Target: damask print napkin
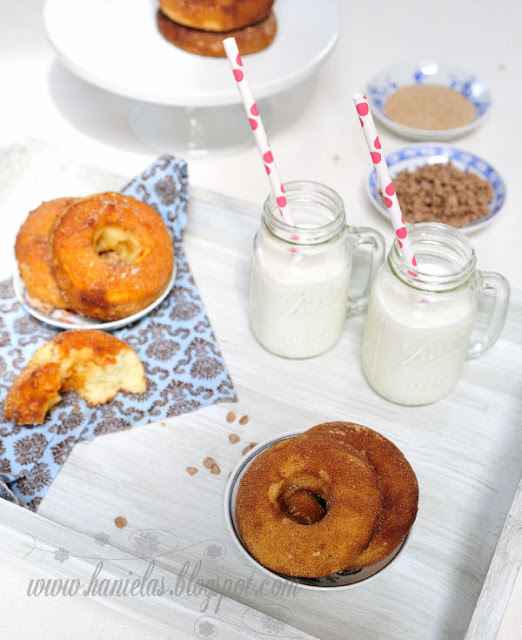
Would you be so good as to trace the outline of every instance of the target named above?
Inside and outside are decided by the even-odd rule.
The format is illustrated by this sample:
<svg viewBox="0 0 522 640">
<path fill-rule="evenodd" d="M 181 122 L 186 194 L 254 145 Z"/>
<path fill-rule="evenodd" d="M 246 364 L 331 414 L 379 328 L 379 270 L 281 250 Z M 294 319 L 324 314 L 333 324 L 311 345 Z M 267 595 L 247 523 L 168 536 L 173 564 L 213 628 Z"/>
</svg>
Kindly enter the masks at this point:
<svg viewBox="0 0 522 640">
<path fill-rule="evenodd" d="M 133 347 L 145 366 L 148 381 L 147 390 L 143 395 L 119 393 L 111 402 L 91 408 L 74 393 L 68 392 L 42 425 L 32 427 L 12 425 L 4 420 L 3 401 L 13 381 L 39 347 L 57 335 L 57 330 L 36 320 L 25 311 L 14 294 L 11 278 L 0 283 L 0 497 L 36 510 L 76 442 L 185 413 L 216 402 L 236 400 L 234 388 L 183 250 L 183 236 L 187 218 L 187 163 L 168 155 L 163 155 L 121 191 L 145 202 L 161 214 L 173 238 L 177 273 L 173 289 L 161 304 L 150 314 L 130 325 L 112 332 Z"/>
</svg>

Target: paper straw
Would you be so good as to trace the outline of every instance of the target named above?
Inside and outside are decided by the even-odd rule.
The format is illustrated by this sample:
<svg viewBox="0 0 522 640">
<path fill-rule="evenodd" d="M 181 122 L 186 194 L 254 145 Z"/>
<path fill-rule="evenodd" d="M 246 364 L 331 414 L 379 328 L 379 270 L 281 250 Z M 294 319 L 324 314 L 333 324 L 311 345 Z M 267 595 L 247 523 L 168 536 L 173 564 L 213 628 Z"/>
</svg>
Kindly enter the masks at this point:
<svg viewBox="0 0 522 640">
<path fill-rule="evenodd" d="M 397 239 L 404 258 L 408 265 L 417 268 L 417 263 L 405 225 L 404 219 L 390 174 L 386 163 L 370 109 L 365 95 L 357 92 L 353 98 L 360 122 L 375 169 L 380 189 L 384 198 Z M 417 273 L 409 270 L 410 275 L 417 277 Z"/>
<path fill-rule="evenodd" d="M 279 176 L 274 159 L 256 103 L 246 77 L 242 61 L 235 38 L 230 37 L 223 40 L 223 44 L 234 75 L 253 134 L 264 163 L 265 169 L 270 181 L 271 187 L 284 222 L 290 225 L 296 226 L 289 209 L 282 182 Z"/>
</svg>

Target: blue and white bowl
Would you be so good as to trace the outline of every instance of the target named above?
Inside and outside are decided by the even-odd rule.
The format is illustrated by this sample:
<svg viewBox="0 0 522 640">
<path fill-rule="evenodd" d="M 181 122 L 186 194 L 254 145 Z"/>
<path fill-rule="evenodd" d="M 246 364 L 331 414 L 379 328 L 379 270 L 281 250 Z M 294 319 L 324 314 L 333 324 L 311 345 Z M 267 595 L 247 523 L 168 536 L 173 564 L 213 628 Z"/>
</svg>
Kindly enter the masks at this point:
<svg viewBox="0 0 522 640">
<path fill-rule="evenodd" d="M 392 180 L 403 170 L 413 171 L 422 166 L 434 164 L 451 162 L 458 170 L 471 172 L 489 181 L 493 189 L 494 194 L 489 206 L 489 212 L 481 218 L 471 222 L 467 225 L 458 229 L 466 234 L 479 230 L 493 221 L 504 204 L 506 196 L 506 186 L 500 174 L 486 161 L 470 152 L 444 144 L 419 143 L 400 148 L 385 157 Z M 389 212 L 382 201 L 379 187 L 375 170 L 372 167 L 365 181 L 365 190 L 371 202 L 379 212 L 389 219 Z"/>
<path fill-rule="evenodd" d="M 392 131 L 403 137 L 413 140 L 447 141 L 467 134 L 484 121 L 492 106 L 492 98 L 488 87 L 472 74 L 449 65 L 428 60 L 405 64 L 395 65 L 371 79 L 367 85 L 366 92 L 367 97 L 373 116 Z M 388 97 L 402 87 L 416 84 L 430 84 L 443 86 L 454 89 L 469 99 L 476 109 L 476 117 L 472 122 L 463 126 L 444 130 L 425 130 L 408 127 L 398 123 L 387 116 L 384 109 L 385 104 Z"/>
</svg>

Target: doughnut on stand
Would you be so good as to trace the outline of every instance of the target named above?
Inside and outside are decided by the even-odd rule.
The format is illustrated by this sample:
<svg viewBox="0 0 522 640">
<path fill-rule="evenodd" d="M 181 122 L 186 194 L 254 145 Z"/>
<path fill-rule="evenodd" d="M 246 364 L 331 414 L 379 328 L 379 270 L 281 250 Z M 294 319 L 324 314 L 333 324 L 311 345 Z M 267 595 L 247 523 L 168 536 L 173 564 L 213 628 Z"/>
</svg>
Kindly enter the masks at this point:
<svg viewBox="0 0 522 640">
<path fill-rule="evenodd" d="M 63 63 L 77 75 L 103 89 L 132 99 L 129 115 L 130 125 L 138 139 L 156 150 L 183 153 L 187 155 L 206 155 L 242 147 L 251 143 L 250 132 L 226 59 L 198 56 L 177 48 L 158 35 L 156 21 L 157 3 L 148 1 L 126 3 L 123 11 L 119 0 L 83 0 L 72 3 L 67 0 L 47 0 L 44 9 L 44 21 L 48 36 Z M 283 0 L 278 3 L 276 11 L 278 30 L 275 41 L 265 51 L 247 56 L 250 77 L 265 119 L 270 122 L 271 98 L 307 82 L 331 51 L 338 37 L 338 20 L 335 0 Z M 286 103 L 303 99 L 291 92 L 283 99 Z"/>
</svg>

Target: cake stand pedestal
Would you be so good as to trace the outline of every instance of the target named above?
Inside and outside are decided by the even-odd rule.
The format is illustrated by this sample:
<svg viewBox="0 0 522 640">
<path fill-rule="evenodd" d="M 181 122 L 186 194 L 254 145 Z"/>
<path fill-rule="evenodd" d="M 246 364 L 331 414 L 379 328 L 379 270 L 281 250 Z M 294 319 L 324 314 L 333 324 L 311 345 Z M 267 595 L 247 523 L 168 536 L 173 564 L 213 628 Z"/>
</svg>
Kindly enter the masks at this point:
<svg viewBox="0 0 522 640">
<path fill-rule="evenodd" d="M 205 156 L 232 151 L 251 145 L 254 141 L 242 104 L 236 104 L 211 107 L 174 106 L 154 104 L 136 101 L 132 104 L 129 114 L 129 124 L 136 137 L 147 146 L 161 152 L 194 156 Z M 265 124 L 269 121 L 269 110 L 266 102 L 259 105 Z"/>
<path fill-rule="evenodd" d="M 103 89 L 130 99 L 132 103 L 129 115 L 130 126 L 135 136 L 146 145 L 159 151 L 198 156 L 233 150 L 252 143 L 252 137 L 228 59 L 194 55 L 175 47 L 160 34 L 157 25 L 158 2 L 150 0 L 45 0 L 43 18 L 46 32 L 62 63 L 81 78 Z M 266 127 L 272 110 L 263 102 L 294 88 L 311 78 L 332 50 L 338 38 L 338 0 L 277 0 L 274 9 L 277 21 L 277 34 L 272 44 L 264 50 L 244 57 L 251 87 Z M 286 109 L 285 100 L 280 100 L 277 109 L 277 120 L 279 125 L 281 112 Z M 125 28 L 115 29 L 113 25 L 121 23 L 121 15 L 125 15 Z"/>
</svg>

